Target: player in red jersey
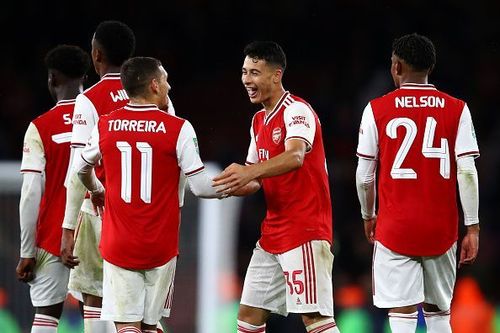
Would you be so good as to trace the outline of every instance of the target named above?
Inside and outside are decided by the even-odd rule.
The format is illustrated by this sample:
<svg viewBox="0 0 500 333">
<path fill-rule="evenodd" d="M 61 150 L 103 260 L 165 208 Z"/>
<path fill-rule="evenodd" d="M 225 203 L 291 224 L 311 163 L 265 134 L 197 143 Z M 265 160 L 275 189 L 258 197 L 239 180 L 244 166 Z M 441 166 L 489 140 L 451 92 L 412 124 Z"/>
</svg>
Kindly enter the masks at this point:
<svg viewBox="0 0 500 333">
<path fill-rule="evenodd" d="M 267 319 L 272 311 L 285 316 L 289 312 L 300 313 L 308 332 L 339 332 L 334 321 L 332 275 L 333 255 L 330 250 L 332 242 L 332 212 L 327 170 L 320 122 L 315 112 L 306 101 L 285 91 L 282 85 L 282 79 L 286 64 L 286 57 L 281 47 L 273 42 L 253 42 L 244 49 L 245 58 L 242 70 L 242 81 L 253 104 L 263 104 L 263 109 L 254 115 L 251 128 L 251 140 L 246 165 L 231 164 L 214 181 L 214 186 L 221 186 L 220 191 L 227 195 L 249 195 L 263 187 L 267 205 L 267 213 L 261 227 L 261 237 L 257 244 L 247 271 L 238 314 L 238 332 L 264 332 Z"/>
<path fill-rule="evenodd" d="M 364 111 L 361 123 L 357 153 L 359 160 L 356 176 L 356 181 L 366 236 L 370 242 L 375 244 L 373 260 L 374 305 L 381 308 L 389 308 L 389 320 L 392 331 L 398 333 L 415 332 L 417 321 L 417 304 L 423 303 L 428 333 L 450 333 L 450 307 L 456 275 L 456 244 L 458 237 L 458 210 L 456 202 L 456 187 L 458 181 L 459 191 L 467 233 L 462 241 L 459 266 L 473 263 L 477 255 L 479 238 L 478 199 L 478 180 L 474 160 L 479 153 L 470 112 L 467 104 L 438 90 L 428 82 L 428 77 L 435 64 L 435 47 L 428 38 L 417 34 L 410 34 L 395 40 L 393 46 L 391 72 L 397 89 L 370 102 Z M 378 217 L 375 212 L 375 177 L 378 169 Z"/>
<path fill-rule="evenodd" d="M 94 211 L 89 199 L 84 199 L 86 190 L 71 169 L 72 161 L 68 168 L 70 175 L 67 185 L 67 198 L 62 237 L 61 256 L 64 263 L 72 269 L 70 274 L 69 289 L 78 291 L 83 294 L 84 308 L 84 324 L 87 330 L 102 332 L 108 330 L 113 333 L 114 329 L 112 322 L 104 322 L 100 320 L 102 289 L 102 258 L 98 248 L 101 229 L 101 221 Z M 104 21 L 98 25 L 92 39 L 92 59 L 95 69 L 101 80 L 78 96 L 76 100 L 72 131 L 71 144 L 72 149 L 71 156 L 79 156 L 90 136 L 91 131 L 99 117 L 123 106 L 128 102 L 128 97 L 120 81 L 119 72 L 121 64 L 133 54 L 135 47 L 135 36 L 131 29 L 122 22 L 114 21 Z M 104 183 L 104 175 L 102 167 L 97 167 L 95 172 Z"/>
<path fill-rule="evenodd" d="M 76 97 L 83 89 L 83 81 L 86 73 L 90 66 L 90 56 L 78 46 L 61 45 L 48 52 L 45 61 L 48 72 L 48 89 L 57 103 L 54 107 L 31 122 L 25 134 L 21 172 L 23 176 L 20 204 L 21 248 L 20 259 L 16 272 L 18 279 L 29 284 L 31 299 L 36 312 L 31 332 L 56 332 L 66 296 L 69 274 L 69 269 L 62 264 L 60 257 L 61 225 L 64 215 L 66 192 L 63 184 L 66 176 L 66 165 L 69 160 L 69 144 L 71 136 L 71 121 Z"/>
<path fill-rule="evenodd" d="M 139 57 L 126 61 L 121 69 L 121 81 L 131 101 L 126 106 L 100 118 L 92 133 L 91 139 L 82 153 L 77 170 L 82 182 L 92 194 L 92 200 L 97 207 L 104 207 L 103 226 L 100 247 L 104 262 L 103 305 L 102 318 L 114 321 L 119 332 L 156 332 L 156 325 L 162 315 L 165 303 L 171 303 L 174 276 L 178 250 L 180 214 L 178 189 L 181 172 L 188 177 L 188 183 L 194 194 L 201 197 L 220 197 L 213 188 L 199 156 L 196 136 L 193 128 L 189 122 L 160 110 L 167 106 L 169 85 L 166 72 L 159 61 L 153 58 Z M 98 161 L 102 161 L 106 174 L 106 195 L 102 185 L 92 171 Z"/>
</svg>

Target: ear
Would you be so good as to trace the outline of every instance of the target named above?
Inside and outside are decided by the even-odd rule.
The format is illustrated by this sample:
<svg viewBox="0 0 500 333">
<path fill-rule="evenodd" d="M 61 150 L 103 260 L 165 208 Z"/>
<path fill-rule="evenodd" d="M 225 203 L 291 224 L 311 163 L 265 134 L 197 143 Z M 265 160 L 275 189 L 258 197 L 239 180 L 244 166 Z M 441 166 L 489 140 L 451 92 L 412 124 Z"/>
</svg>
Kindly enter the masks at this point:
<svg viewBox="0 0 500 333">
<path fill-rule="evenodd" d="M 104 55 L 103 55 L 102 51 L 98 48 L 94 48 L 92 51 L 92 57 L 94 60 L 94 62 L 101 63 L 103 60 Z"/>
<path fill-rule="evenodd" d="M 283 70 L 281 68 L 277 68 L 273 76 L 273 83 L 277 84 L 281 82 L 282 80 L 283 74 Z"/>
<path fill-rule="evenodd" d="M 54 87 L 58 86 L 59 82 L 57 81 L 59 81 L 56 74 L 55 75 L 54 71 L 49 71 L 48 76 L 48 81 L 49 85 Z"/>
<path fill-rule="evenodd" d="M 153 78 L 150 84 L 151 91 L 155 94 L 158 94 L 160 90 L 160 86 L 159 81 L 155 78 Z"/>
</svg>

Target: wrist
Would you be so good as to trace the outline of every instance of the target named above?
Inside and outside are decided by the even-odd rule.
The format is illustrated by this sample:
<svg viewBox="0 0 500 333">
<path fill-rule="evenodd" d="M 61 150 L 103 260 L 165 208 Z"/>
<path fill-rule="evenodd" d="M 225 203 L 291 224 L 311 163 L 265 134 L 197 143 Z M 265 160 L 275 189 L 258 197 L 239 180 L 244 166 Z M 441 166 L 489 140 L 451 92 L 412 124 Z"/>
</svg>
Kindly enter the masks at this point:
<svg viewBox="0 0 500 333">
<path fill-rule="evenodd" d="M 477 224 L 468 225 L 467 228 L 467 233 L 474 234 L 479 234 L 480 228 L 479 223 L 475 223 Z"/>
</svg>

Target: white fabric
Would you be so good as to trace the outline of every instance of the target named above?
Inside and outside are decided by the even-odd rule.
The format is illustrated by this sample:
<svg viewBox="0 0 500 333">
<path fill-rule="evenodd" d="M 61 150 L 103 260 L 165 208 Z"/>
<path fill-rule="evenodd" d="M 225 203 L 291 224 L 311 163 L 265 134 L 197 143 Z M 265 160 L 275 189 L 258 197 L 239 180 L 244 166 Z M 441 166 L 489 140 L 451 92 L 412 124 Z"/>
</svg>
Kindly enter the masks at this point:
<svg viewBox="0 0 500 333">
<path fill-rule="evenodd" d="M 417 325 L 418 315 L 419 313 L 415 312 L 411 314 L 395 313 L 389 313 L 389 322 L 392 333 L 415 333 Z"/>
<path fill-rule="evenodd" d="M 243 321 L 239 320 L 237 320 L 237 333 L 263 333 L 265 332 L 266 324 L 260 325 L 253 325 Z"/>
<path fill-rule="evenodd" d="M 75 171 L 79 171 L 81 168 L 87 164 L 95 165 L 102 157 L 100 150 L 99 143 L 100 134 L 96 125 L 92 130 L 90 137 L 87 144 L 83 150 L 81 154 L 81 159 L 78 159 L 75 157 L 74 165 Z"/>
<path fill-rule="evenodd" d="M 258 243 L 255 248 L 246 274 L 241 299 L 241 304 L 268 310 L 275 313 L 286 316 L 288 312 L 297 313 L 309 313 L 318 312 L 325 316 L 333 317 L 333 293 L 332 278 L 333 256 L 330 250 L 330 244 L 326 241 L 315 240 L 304 244 L 285 253 L 276 255 L 269 253 L 262 249 Z"/>
<path fill-rule="evenodd" d="M 86 190 L 78 177 L 78 173 L 72 171 L 67 188 L 66 195 L 66 201 L 64 217 L 62 227 L 67 229 L 74 230 L 76 229 L 77 225 L 78 216 L 81 208 L 84 201 Z M 77 160 L 81 160 L 81 157 L 77 159 Z"/>
<path fill-rule="evenodd" d="M 116 327 L 113 321 L 100 320 L 101 312 L 101 308 L 93 307 L 84 305 L 83 309 L 84 311 L 84 333 L 116 333 Z"/>
<path fill-rule="evenodd" d="M 375 217 L 376 189 L 376 176 L 377 160 L 369 160 L 362 158 L 358 158 L 358 166 L 356 172 L 356 183 L 358 198 L 360 203 L 361 209 L 361 214 L 363 219 L 367 220 Z"/>
<path fill-rule="evenodd" d="M 79 265 L 72 269 L 71 268 L 69 283 L 68 285 L 69 289 L 88 294 L 102 297 L 103 261 L 98 247 L 100 243 L 102 223 L 100 217 L 83 212 L 81 212 L 78 219 L 78 223 L 75 232 L 75 242 L 74 255 L 78 257 L 80 261 Z"/>
<path fill-rule="evenodd" d="M 30 286 L 30 294 L 33 306 L 36 307 L 41 307 L 53 305 L 64 302 L 68 291 L 67 287 L 69 276 L 69 269 L 63 265 L 59 257 L 55 256 L 48 252 L 40 248 L 37 248 L 36 255 L 36 265 L 34 270 L 35 278 L 28 283 Z"/>
<path fill-rule="evenodd" d="M 161 318 L 162 314 L 168 295 L 169 287 L 173 282 L 177 258 L 173 257 L 166 265 L 147 270 L 130 270 L 121 268 L 105 261 L 103 267 L 104 271 L 103 286 L 103 303 L 101 319 L 122 322 L 143 322 L 149 325 L 156 325 Z"/>
<path fill-rule="evenodd" d="M 475 133 L 471 115 L 470 111 L 466 103 L 461 115 L 455 143 L 455 155 L 457 160 L 461 154 L 473 153 L 472 155 L 476 157 L 479 156 L 479 150 Z"/>
<path fill-rule="evenodd" d="M 463 212 L 464 212 L 464 223 L 466 226 L 479 223 L 479 217 L 478 213 L 479 207 L 479 200 L 478 177 L 477 171 L 475 166 L 474 157 L 470 156 L 465 156 L 457 160 L 457 180 L 459 188 L 459 194 Z"/>
<path fill-rule="evenodd" d="M 306 331 L 309 333 L 340 333 L 338 328 L 333 318 L 328 318 L 314 323 L 308 326 L 306 326 Z"/>
<path fill-rule="evenodd" d="M 23 172 L 23 183 L 22 187 L 19 207 L 20 221 L 20 236 L 21 240 L 20 253 L 20 258 L 34 258 L 36 253 L 36 230 L 40 205 L 41 199 L 43 193 L 44 181 L 42 174 L 34 172 Z"/>
<path fill-rule="evenodd" d="M 380 308 L 392 308 L 415 305 L 423 302 L 436 305 L 441 309 L 449 309 L 451 302 L 456 276 L 456 242 L 444 255 L 429 257 L 408 257 L 392 251 L 377 241 L 374 246 L 373 265 L 373 294 L 374 305 Z"/>
<path fill-rule="evenodd" d="M 216 189 L 212 186 L 212 179 L 210 178 L 205 170 L 204 170 L 199 173 L 197 173 L 191 176 L 187 177 L 187 181 L 190 189 L 193 194 L 198 197 L 205 198 L 221 198 L 223 194 L 216 193 Z"/>
<path fill-rule="evenodd" d="M 253 125 L 253 121 L 252 120 L 252 125 L 250 129 L 250 144 L 248 149 L 248 153 L 246 159 L 246 164 L 254 164 L 259 162 L 258 154 L 256 144 L 256 139 L 254 135 Z"/>
<path fill-rule="evenodd" d="M 92 130 L 96 124 L 98 119 L 98 114 L 95 107 L 88 97 L 83 94 L 79 94 L 76 99 L 75 104 L 73 116 L 73 124 L 71 144 L 73 146 L 82 146 L 86 144 L 90 136 Z"/>
<path fill-rule="evenodd" d="M 23 153 L 21 167 L 21 172 L 30 171 L 35 171 L 44 172 L 46 163 L 44 148 L 43 143 L 37 128 L 33 123 L 30 123 L 26 131 L 24 138 L 23 149 Z"/>
<path fill-rule="evenodd" d="M 367 159 L 378 159 L 378 130 L 375 121 L 372 108 L 370 102 L 364 109 L 360 126 L 358 138 L 358 143 L 357 152 L 358 156 Z"/>
<path fill-rule="evenodd" d="M 427 328 L 427 333 L 452 333 L 450 321 L 450 311 L 431 312 L 424 311 L 424 315 Z"/>
<path fill-rule="evenodd" d="M 285 141 L 291 138 L 296 139 L 302 138 L 307 144 L 307 151 L 311 150 L 313 146 L 316 129 L 316 124 L 315 117 L 311 109 L 303 102 L 296 101 L 286 107 L 283 114 L 286 132 Z"/>
<path fill-rule="evenodd" d="M 57 333 L 57 331 L 59 320 L 56 318 L 48 315 L 40 314 L 36 313 L 34 319 L 31 331 L 31 333 Z"/>
</svg>

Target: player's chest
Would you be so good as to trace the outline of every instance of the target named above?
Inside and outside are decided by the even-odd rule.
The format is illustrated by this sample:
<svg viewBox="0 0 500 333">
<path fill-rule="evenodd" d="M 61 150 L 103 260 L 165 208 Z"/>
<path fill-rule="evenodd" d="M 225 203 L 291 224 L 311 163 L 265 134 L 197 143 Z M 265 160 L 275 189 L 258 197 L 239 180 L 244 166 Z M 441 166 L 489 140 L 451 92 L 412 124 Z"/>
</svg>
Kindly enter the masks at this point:
<svg viewBox="0 0 500 333">
<path fill-rule="evenodd" d="M 286 149 L 284 144 L 286 136 L 286 129 L 282 120 L 277 119 L 276 121 L 273 121 L 267 124 L 262 124 L 262 126 L 259 126 L 258 130 L 255 134 L 255 138 L 258 156 L 260 161 L 264 161 L 269 159 L 281 153 Z"/>
</svg>

